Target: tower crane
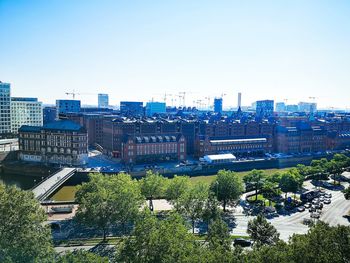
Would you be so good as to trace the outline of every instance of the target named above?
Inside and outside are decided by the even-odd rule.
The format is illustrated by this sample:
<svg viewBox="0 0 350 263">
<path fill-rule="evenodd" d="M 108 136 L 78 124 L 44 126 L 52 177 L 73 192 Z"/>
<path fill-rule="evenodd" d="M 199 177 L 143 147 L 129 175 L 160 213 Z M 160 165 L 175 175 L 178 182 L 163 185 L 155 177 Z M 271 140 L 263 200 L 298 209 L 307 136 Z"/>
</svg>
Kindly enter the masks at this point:
<svg viewBox="0 0 350 263">
<path fill-rule="evenodd" d="M 70 95 L 72 95 L 73 100 L 74 100 L 76 95 L 80 95 L 80 93 L 78 93 L 73 90 L 72 92 L 66 92 L 65 94 L 69 96 Z"/>
</svg>

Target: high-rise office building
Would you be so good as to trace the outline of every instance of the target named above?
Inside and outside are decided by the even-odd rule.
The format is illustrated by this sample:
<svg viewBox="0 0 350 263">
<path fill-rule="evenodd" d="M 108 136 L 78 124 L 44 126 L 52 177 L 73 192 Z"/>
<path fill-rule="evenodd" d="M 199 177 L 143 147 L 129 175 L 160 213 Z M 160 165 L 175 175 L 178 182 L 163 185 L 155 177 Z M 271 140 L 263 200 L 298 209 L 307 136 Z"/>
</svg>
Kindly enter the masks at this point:
<svg viewBox="0 0 350 263">
<path fill-rule="evenodd" d="M 269 117 L 273 115 L 274 109 L 274 101 L 272 100 L 262 100 L 260 101 L 256 101 L 256 112 L 257 116 L 264 117 Z"/>
<path fill-rule="evenodd" d="M 214 98 L 214 112 L 218 113 L 222 113 L 223 107 L 223 99 L 221 98 Z"/>
<path fill-rule="evenodd" d="M 241 106 L 241 99 L 242 95 L 240 91 L 238 94 L 238 99 L 237 108 L 240 108 Z"/>
<path fill-rule="evenodd" d="M 98 107 L 101 108 L 108 108 L 109 104 L 109 98 L 108 94 L 98 94 Z"/>
<path fill-rule="evenodd" d="M 18 129 L 23 125 L 38 126 L 43 126 L 43 119 L 42 102 L 39 102 L 37 98 L 11 97 L 11 129 L 12 133 L 18 133 Z"/>
<path fill-rule="evenodd" d="M 166 113 L 166 103 L 164 102 L 147 102 L 146 107 L 146 115 L 149 116 L 153 116 L 153 114 L 160 113 Z"/>
<path fill-rule="evenodd" d="M 68 112 L 80 112 L 81 107 L 81 103 L 80 100 L 56 100 L 57 116 L 57 118 L 60 114 L 64 114 Z"/>
<path fill-rule="evenodd" d="M 123 114 L 134 116 L 143 116 L 144 114 L 143 102 L 124 101 L 121 101 L 120 104 L 120 112 Z"/>
<path fill-rule="evenodd" d="M 57 117 L 57 109 L 58 108 L 50 106 L 52 107 L 44 107 L 43 112 L 43 123 L 44 125 L 55 121 Z"/>
<path fill-rule="evenodd" d="M 4 83 L 0 81 L 0 137 L 7 134 L 11 133 L 11 99 L 10 84 L 8 83 Z"/>
</svg>

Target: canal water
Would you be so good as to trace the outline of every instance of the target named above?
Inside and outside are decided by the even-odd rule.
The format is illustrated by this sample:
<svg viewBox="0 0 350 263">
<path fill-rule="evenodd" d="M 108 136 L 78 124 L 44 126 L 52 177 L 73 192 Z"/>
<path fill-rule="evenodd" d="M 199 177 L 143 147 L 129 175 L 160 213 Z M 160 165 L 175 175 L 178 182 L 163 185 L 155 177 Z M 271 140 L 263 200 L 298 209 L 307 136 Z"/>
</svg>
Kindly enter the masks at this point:
<svg viewBox="0 0 350 263">
<path fill-rule="evenodd" d="M 41 178 L 37 178 L 25 176 L 9 174 L 4 173 L 0 173 L 0 183 L 2 183 L 6 185 L 14 185 L 23 190 L 29 190 L 41 180 Z"/>
<path fill-rule="evenodd" d="M 23 190 L 29 190 L 41 181 L 41 178 L 21 175 L 16 175 L 4 173 L 0 173 L 0 183 L 2 183 L 6 185 L 13 185 Z M 78 180 L 68 180 L 62 187 L 58 189 L 58 191 L 49 199 L 56 201 L 70 201 L 74 200 L 74 198 L 76 190 L 76 185 L 80 184 L 82 180 L 76 181 Z"/>
</svg>

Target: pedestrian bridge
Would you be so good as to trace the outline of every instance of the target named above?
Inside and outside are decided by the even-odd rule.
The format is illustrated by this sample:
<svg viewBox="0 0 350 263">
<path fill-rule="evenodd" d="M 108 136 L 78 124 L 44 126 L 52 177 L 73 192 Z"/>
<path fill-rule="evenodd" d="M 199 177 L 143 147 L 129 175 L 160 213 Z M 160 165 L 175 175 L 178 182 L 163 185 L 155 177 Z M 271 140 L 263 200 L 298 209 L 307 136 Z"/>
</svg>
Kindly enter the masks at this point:
<svg viewBox="0 0 350 263">
<path fill-rule="evenodd" d="M 41 202 L 48 198 L 51 194 L 52 194 L 65 182 L 75 174 L 76 170 L 76 168 L 63 168 L 56 173 L 48 177 L 37 185 L 32 188 L 32 190 L 36 198 Z"/>
</svg>

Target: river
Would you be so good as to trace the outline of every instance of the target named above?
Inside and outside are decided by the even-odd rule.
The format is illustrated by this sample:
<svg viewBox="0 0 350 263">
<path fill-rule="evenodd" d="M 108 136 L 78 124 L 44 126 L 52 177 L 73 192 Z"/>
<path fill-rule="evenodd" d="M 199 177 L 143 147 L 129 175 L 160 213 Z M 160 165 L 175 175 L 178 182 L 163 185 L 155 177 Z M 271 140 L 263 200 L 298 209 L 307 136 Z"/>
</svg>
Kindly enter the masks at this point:
<svg viewBox="0 0 350 263">
<path fill-rule="evenodd" d="M 6 185 L 14 185 L 23 190 L 29 190 L 33 187 L 38 183 L 40 182 L 41 178 L 26 176 L 17 175 L 2 173 L 0 173 L 0 183 L 2 183 Z M 74 196 L 76 191 L 76 186 L 68 183 L 63 185 L 50 199 L 52 200 L 59 201 L 69 201 L 74 200 Z"/>
</svg>

